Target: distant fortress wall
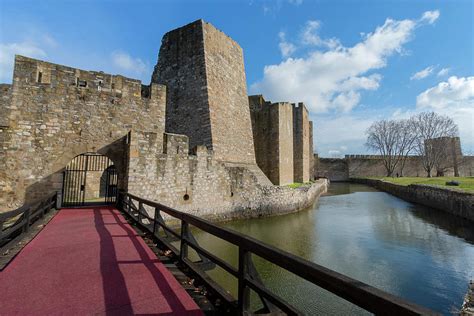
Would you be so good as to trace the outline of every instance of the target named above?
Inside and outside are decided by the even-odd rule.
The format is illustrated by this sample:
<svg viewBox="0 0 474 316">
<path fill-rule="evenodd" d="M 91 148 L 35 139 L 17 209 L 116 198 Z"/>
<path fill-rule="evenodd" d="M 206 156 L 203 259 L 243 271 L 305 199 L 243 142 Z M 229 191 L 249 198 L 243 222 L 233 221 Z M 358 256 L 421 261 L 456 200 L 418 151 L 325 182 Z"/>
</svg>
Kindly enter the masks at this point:
<svg viewBox="0 0 474 316">
<path fill-rule="evenodd" d="M 343 158 L 320 158 L 315 154 L 314 173 L 314 178 L 327 178 L 333 181 L 346 181 L 351 178 L 364 177 L 381 177 L 386 176 L 386 170 L 383 164 L 382 156 L 376 155 L 347 155 Z M 420 158 L 416 156 L 408 157 L 402 174 L 401 166 L 397 166 L 394 172 L 394 177 L 395 175 L 411 177 L 426 177 L 426 172 L 423 168 Z M 474 156 L 461 156 L 458 161 L 459 176 L 474 176 Z M 445 174 L 447 176 L 454 176 L 454 168 L 450 167 Z"/>
</svg>

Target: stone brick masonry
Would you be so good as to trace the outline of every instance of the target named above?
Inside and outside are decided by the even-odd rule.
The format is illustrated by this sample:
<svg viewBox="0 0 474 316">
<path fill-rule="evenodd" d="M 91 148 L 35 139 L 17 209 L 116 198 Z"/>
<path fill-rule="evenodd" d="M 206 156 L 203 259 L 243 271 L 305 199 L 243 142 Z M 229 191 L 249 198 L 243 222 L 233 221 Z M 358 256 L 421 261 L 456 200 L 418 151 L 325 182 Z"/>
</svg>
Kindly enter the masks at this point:
<svg viewBox="0 0 474 316">
<path fill-rule="evenodd" d="M 77 69 L 16 55 L 12 85 L 0 85 L 0 211 L 11 209 L 55 191 L 61 191 L 64 167 L 77 155 L 88 152 L 99 153 L 111 158 L 118 172 L 118 187 L 140 196 L 192 213 L 212 218 L 248 217 L 295 211 L 310 206 L 328 184 L 325 180 L 299 189 L 273 186 L 256 163 L 248 101 L 246 93 L 242 51 L 238 44 L 209 24 L 200 20 L 165 35 L 151 85 L 143 85 L 140 81 L 117 75 Z"/>
<path fill-rule="evenodd" d="M 296 182 L 306 182 L 313 178 L 313 126 L 311 121 L 309 121 L 308 112 L 303 103 L 297 105 L 286 102 L 271 103 L 265 100 L 262 95 L 249 96 L 250 110 L 252 122 L 253 134 L 257 164 L 273 183 L 273 184 L 280 185 Z"/>
</svg>

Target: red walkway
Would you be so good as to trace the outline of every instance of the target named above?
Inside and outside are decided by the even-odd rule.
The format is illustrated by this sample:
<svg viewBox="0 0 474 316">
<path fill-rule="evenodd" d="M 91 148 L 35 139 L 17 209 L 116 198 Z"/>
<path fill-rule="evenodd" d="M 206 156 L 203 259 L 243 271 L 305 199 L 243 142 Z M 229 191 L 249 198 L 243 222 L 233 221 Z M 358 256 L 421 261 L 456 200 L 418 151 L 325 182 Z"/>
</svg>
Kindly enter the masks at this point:
<svg viewBox="0 0 474 316">
<path fill-rule="evenodd" d="M 127 223 L 116 209 L 102 207 L 91 209 L 63 209 L 53 219 L 18 255 L 0 274 L 0 315 L 50 315 L 54 314 L 71 315 L 88 315 L 92 314 L 125 315 L 135 314 L 202 315 L 201 311 L 191 298 L 143 241 Z"/>
</svg>

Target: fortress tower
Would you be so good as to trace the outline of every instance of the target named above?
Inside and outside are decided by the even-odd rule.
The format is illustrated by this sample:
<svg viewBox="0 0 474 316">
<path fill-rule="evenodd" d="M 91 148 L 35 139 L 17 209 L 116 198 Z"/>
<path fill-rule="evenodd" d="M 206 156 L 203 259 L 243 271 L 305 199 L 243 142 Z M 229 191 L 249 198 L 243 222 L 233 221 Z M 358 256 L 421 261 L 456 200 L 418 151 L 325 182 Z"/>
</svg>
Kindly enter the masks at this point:
<svg viewBox="0 0 474 316">
<path fill-rule="evenodd" d="M 159 54 L 159 58 L 152 77 L 152 82 L 167 85 L 166 122 L 166 132 L 170 133 L 183 134 L 189 137 L 189 148 L 191 149 L 198 145 L 204 145 L 213 150 L 216 160 L 228 162 L 247 163 L 255 164 L 255 157 L 252 130 L 247 95 L 245 74 L 242 48 L 232 39 L 208 23 L 200 20 L 166 33 L 163 38 Z"/>
</svg>

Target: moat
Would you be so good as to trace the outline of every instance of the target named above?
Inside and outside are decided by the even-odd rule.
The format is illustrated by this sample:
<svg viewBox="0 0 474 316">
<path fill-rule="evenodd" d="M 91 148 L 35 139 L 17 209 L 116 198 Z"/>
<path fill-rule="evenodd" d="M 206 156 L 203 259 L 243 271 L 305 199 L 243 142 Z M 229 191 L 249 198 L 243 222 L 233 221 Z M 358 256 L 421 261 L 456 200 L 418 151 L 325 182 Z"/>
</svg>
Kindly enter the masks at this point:
<svg viewBox="0 0 474 316">
<path fill-rule="evenodd" d="M 387 194 L 363 185 L 344 183 L 332 183 L 327 195 L 321 197 L 319 201 L 312 209 L 288 215 L 225 223 L 221 225 L 251 236 L 294 254 L 411 301 L 448 315 L 460 307 L 470 279 L 474 278 L 474 224 L 451 215 L 409 203 Z M 254 257 L 254 262 L 264 282 L 268 287 L 307 314 L 365 314 L 363 310 L 269 263 Z M 229 244 L 211 236 L 195 231 L 199 243 L 233 265 L 237 265 L 237 249 Z M 221 270 L 217 269 L 210 273 L 220 284 L 236 293 L 236 282 Z"/>
</svg>

